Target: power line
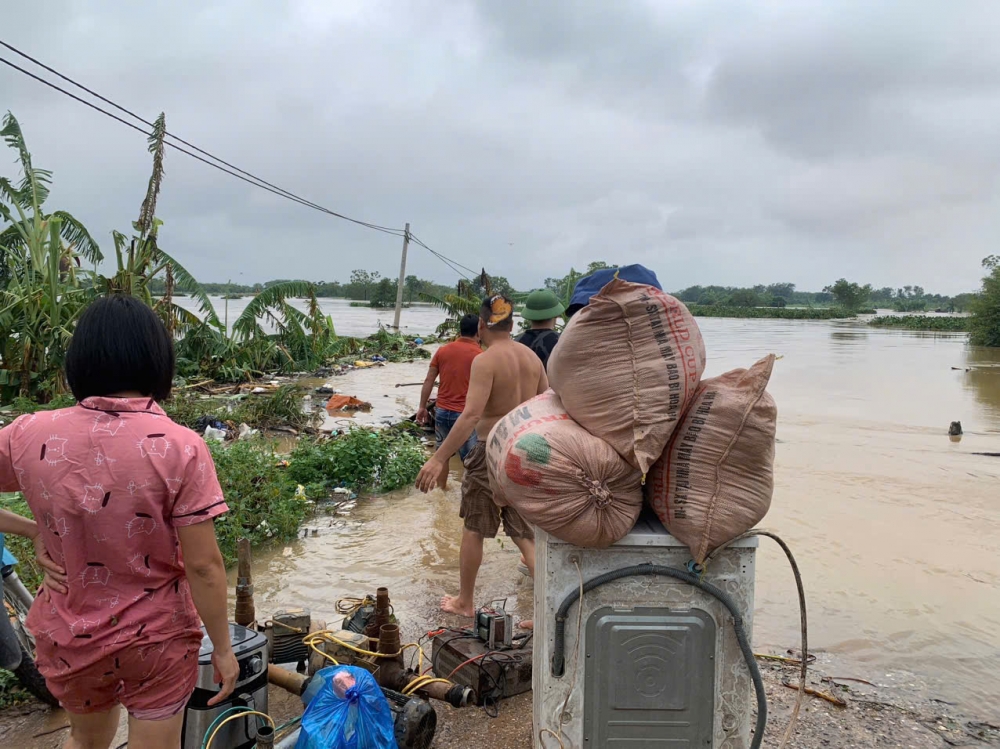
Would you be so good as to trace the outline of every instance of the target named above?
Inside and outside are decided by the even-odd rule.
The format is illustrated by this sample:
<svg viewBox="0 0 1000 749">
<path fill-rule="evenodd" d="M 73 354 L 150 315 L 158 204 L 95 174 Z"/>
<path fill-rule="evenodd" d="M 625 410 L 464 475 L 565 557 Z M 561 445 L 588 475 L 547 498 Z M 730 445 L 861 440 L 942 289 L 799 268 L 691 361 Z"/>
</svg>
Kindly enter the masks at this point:
<svg viewBox="0 0 1000 749">
<path fill-rule="evenodd" d="M 172 143 L 164 141 L 165 145 L 169 146 L 210 166 L 255 186 L 332 216 L 348 221 L 367 228 L 403 237 L 403 230 L 386 227 L 355 219 L 324 207 L 258 177 L 166 131 L 165 135 L 218 162 L 214 163 Z M 104 102 L 150 127 L 154 127 L 152 123 L 124 107 L 86 87 L 0 39 L 1 45 Z M 141 128 L 49 81 L 17 65 L 6 58 L 0 57 L 0 61 L 12 68 L 127 126 L 149 137 L 149 133 Z"/>
<path fill-rule="evenodd" d="M 367 228 L 400 237 L 404 237 L 404 231 L 379 225 L 353 218 L 324 207 L 265 180 L 169 132 L 164 130 L 165 138 L 169 137 L 197 152 L 193 153 L 165 139 L 164 144 L 207 165 L 254 186 L 313 209 Z M 154 124 L 108 98 L 87 87 L 1 39 L 0 45 L 94 97 L 151 128 Z M 149 137 L 150 133 L 138 126 L 17 65 L 4 57 L 0 57 L 0 61 L 12 68 L 96 111 Z M 479 272 L 445 256 L 430 247 L 411 232 L 409 236 L 417 244 L 428 251 L 461 277 L 470 280 L 461 270 L 467 271 L 475 277 Z M 207 159 L 197 154 L 203 154 Z"/>
<path fill-rule="evenodd" d="M 464 270 L 475 275 L 480 272 L 463 265 L 457 261 L 451 259 L 434 250 L 417 237 L 411 232 L 410 237 L 412 241 L 430 252 L 446 263 L 455 265 Z"/>
</svg>

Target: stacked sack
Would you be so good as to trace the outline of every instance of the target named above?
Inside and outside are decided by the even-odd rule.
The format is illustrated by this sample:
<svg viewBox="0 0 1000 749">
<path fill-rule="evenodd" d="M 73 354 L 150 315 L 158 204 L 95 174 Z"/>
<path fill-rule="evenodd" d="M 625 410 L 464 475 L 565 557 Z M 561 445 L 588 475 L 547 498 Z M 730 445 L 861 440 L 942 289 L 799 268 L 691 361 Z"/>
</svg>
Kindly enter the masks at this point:
<svg viewBox="0 0 1000 749">
<path fill-rule="evenodd" d="M 547 370 L 553 391 L 534 398 L 498 422 L 487 440 L 487 458 L 496 502 L 513 505 L 525 519 L 558 538 L 575 545 L 600 548 L 612 545 L 632 530 L 642 507 L 642 479 L 663 453 L 697 390 L 705 364 L 705 347 L 696 322 L 682 303 L 653 285 L 632 283 L 616 278 L 610 281 L 571 319 L 549 359 Z"/>
<path fill-rule="evenodd" d="M 768 511 L 773 493 L 773 466 L 777 413 L 774 399 L 765 391 L 776 359 L 770 354 L 748 370 L 738 369 L 702 382 L 671 442 L 653 468 L 645 487 L 649 503 L 671 534 L 689 547 L 696 562 L 702 564 L 711 552 L 754 527 Z"/>
<path fill-rule="evenodd" d="M 510 504 L 528 521 L 566 542 L 585 547 L 607 547 L 628 533 L 634 525 L 643 502 L 639 472 L 622 459 L 606 442 L 588 433 L 567 414 L 558 396 L 550 389 L 517 408 L 497 424 L 491 432 L 487 444 L 487 459 L 494 501 L 501 505 Z"/>
<path fill-rule="evenodd" d="M 614 277 L 568 323 L 546 367 L 552 390 L 524 404 L 499 422 L 489 436 L 487 454 L 496 501 L 514 506 L 525 519 L 558 538 L 580 546 L 607 547 L 630 532 L 641 510 L 644 478 L 646 500 L 670 532 L 689 547 L 696 562 L 703 563 L 712 551 L 754 527 L 768 511 L 773 493 L 773 465 L 777 412 L 767 387 L 776 358 L 771 354 L 748 370 L 740 369 L 701 381 L 707 359 L 703 338 L 692 316 L 682 303 L 652 284 L 628 282 Z"/>
</svg>

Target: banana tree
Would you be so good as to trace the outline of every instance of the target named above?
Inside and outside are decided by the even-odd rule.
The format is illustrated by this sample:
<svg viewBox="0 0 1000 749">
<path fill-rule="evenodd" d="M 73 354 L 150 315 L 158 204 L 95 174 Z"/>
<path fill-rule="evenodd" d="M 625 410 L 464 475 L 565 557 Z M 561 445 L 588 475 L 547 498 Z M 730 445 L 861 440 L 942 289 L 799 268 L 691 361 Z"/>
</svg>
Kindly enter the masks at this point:
<svg viewBox="0 0 1000 749">
<path fill-rule="evenodd" d="M 93 296 L 92 290 L 81 285 L 77 272 L 81 259 L 96 263 L 102 259 L 99 248 L 79 221 L 66 212 L 44 213 L 43 206 L 49 194 L 52 172 L 35 167 L 19 124 L 9 112 L 4 118 L 0 136 L 16 153 L 21 176 L 16 182 L 4 177 L 0 177 L 0 310 L 0 398 L 20 395 L 44 401 L 65 389 L 62 367 L 67 346 L 78 316 Z"/>
<path fill-rule="evenodd" d="M 148 141 L 148 149 L 153 157 L 153 168 L 137 221 L 133 223 L 133 233 L 131 237 L 117 231 L 113 232 L 117 270 L 112 277 L 98 276 L 95 284 L 102 295 L 123 294 L 140 298 L 156 310 L 172 334 L 179 334 L 205 324 L 221 329 L 221 324 L 205 289 L 176 259 L 162 249 L 158 243 L 158 231 L 163 222 L 155 217 L 157 201 L 164 174 L 164 158 L 165 116 L 162 112 L 156 120 Z M 177 288 L 182 289 L 198 302 L 201 317 L 173 302 L 173 293 Z M 165 279 L 165 294 L 156 300 L 152 292 L 152 282 L 162 274 Z"/>
<path fill-rule="evenodd" d="M 463 279 L 459 281 L 454 294 L 447 294 L 442 297 L 420 292 L 420 298 L 444 310 L 447 314 L 447 318 L 436 330 L 437 336 L 442 337 L 455 334 L 459 329 L 461 318 L 468 314 L 479 314 L 483 299 L 493 294 L 492 280 L 483 268 L 480 276 L 473 281 Z"/>
<path fill-rule="evenodd" d="M 9 111 L 3 119 L 0 135 L 9 147 L 16 152 L 21 175 L 16 184 L 7 178 L 0 178 L 0 284 L 0 288 L 6 287 L 11 276 L 24 269 L 21 260 L 32 252 L 28 238 L 41 236 L 49 222 L 58 221 L 61 250 L 60 263 L 65 273 L 67 264 L 74 262 L 78 265 L 81 258 L 91 263 L 99 263 L 103 257 L 97 244 L 80 221 L 65 211 L 45 212 L 43 208 L 50 193 L 52 175 L 50 171 L 35 167 L 18 120 Z M 36 242 L 33 258 L 36 266 L 44 264 L 41 246 Z"/>
</svg>

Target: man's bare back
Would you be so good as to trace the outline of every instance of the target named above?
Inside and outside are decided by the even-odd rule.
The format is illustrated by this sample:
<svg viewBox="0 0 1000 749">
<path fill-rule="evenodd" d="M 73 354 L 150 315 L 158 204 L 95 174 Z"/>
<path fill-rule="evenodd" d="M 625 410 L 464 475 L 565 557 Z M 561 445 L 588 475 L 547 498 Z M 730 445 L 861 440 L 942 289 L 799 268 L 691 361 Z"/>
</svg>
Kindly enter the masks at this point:
<svg viewBox="0 0 1000 749">
<path fill-rule="evenodd" d="M 548 382 L 543 366 L 533 351 L 510 338 L 493 344 L 475 360 L 474 365 L 490 378 L 489 395 L 481 417 L 476 426 L 476 433 L 480 440 L 485 440 L 497 422 L 520 405 L 548 389 Z"/>
</svg>

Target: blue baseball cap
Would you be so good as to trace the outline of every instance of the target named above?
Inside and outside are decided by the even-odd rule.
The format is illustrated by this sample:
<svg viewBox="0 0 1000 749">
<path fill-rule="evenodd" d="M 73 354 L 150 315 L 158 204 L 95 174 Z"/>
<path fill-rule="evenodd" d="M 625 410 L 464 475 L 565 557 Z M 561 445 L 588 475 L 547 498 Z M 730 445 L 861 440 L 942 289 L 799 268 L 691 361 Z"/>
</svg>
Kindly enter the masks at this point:
<svg viewBox="0 0 1000 749">
<path fill-rule="evenodd" d="M 591 297 L 595 295 L 617 275 L 619 279 L 638 284 L 653 286 L 662 291 L 662 288 L 654 272 L 637 263 L 617 268 L 602 269 L 580 279 L 576 285 L 567 312 L 569 316 L 589 304 Z"/>
</svg>

